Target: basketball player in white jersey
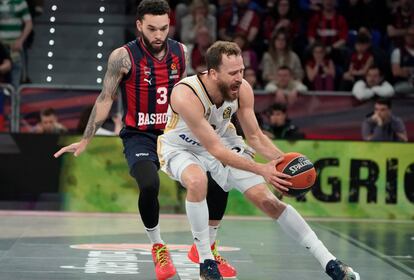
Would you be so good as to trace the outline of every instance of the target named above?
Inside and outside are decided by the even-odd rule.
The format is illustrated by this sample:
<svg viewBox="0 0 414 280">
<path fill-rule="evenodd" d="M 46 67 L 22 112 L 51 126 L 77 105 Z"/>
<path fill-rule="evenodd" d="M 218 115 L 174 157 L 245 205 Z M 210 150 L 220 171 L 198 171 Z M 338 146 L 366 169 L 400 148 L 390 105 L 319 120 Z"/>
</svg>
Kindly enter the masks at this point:
<svg viewBox="0 0 414 280">
<path fill-rule="evenodd" d="M 260 209 L 278 223 L 284 231 L 311 252 L 331 278 L 337 280 L 360 280 L 359 275 L 332 255 L 296 210 L 277 199 L 267 187 L 266 182 L 281 190 L 287 190 L 289 176 L 275 170 L 275 165 L 281 161 L 283 154 L 261 131 L 254 114 L 254 97 L 252 89 L 243 78 L 244 67 L 240 49 L 235 43 L 219 41 L 212 45 L 206 53 L 207 72 L 201 75 L 188 77 L 179 82 L 172 91 L 168 122 L 165 132 L 158 139 L 158 151 L 162 169 L 172 178 L 180 182 L 187 189 L 186 210 L 199 256 L 200 268 L 200 279 L 213 280 L 222 279 L 210 249 L 208 220 L 209 216 L 206 200 L 207 184 L 206 172 L 209 171 L 216 182 L 227 192 L 233 185 Z M 235 135 L 234 128 L 230 122 L 231 116 L 236 113 L 249 145 L 270 161 L 266 164 L 256 163 L 251 159 L 251 150 L 240 138 Z"/>
</svg>

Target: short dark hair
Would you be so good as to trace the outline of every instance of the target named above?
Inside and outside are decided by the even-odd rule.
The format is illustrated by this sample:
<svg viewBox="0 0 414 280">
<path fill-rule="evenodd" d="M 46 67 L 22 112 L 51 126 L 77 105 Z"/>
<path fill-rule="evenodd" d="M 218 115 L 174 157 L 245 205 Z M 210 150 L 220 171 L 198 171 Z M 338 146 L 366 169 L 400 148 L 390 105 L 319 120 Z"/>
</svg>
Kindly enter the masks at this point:
<svg viewBox="0 0 414 280">
<path fill-rule="evenodd" d="M 205 59 L 207 68 L 207 70 L 213 69 L 217 71 L 222 63 L 222 55 L 232 56 L 230 55 L 240 56 L 241 54 L 241 50 L 237 44 L 233 42 L 223 41 L 218 41 L 213 44 L 213 45 L 209 47 L 205 55 Z"/>
<path fill-rule="evenodd" d="M 52 108 L 48 108 L 41 110 L 40 115 L 41 117 L 45 116 L 45 117 L 47 116 L 56 115 L 56 111 Z"/>
<path fill-rule="evenodd" d="M 392 106 L 392 102 L 390 98 L 380 98 L 376 100 L 375 103 L 378 104 L 384 105 L 388 107 L 390 110 Z"/>
<path fill-rule="evenodd" d="M 368 74 L 368 71 L 373 70 L 378 70 L 381 77 L 382 75 L 382 71 L 379 66 L 378 66 L 374 64 L 375 65 L 371 65 L 368 69 L 367 72 Z"/>
<path fill-rule="evenodd" d="M 141 1 L 137 8 L 137 20 L 143 21 L 142 20 L 145 15 L 149 14 L 150 15 L 160 15 L 169 14 L 170 12 L 170 8 L 168 3 L 164 0 L 144 0 L 142 1 Z"/>
<path fill-rule="evenodd" d="M 318 40 L 319 41 L 315 41 L 315 42 L 311 47 L 312 52 L 317 48 L 319 47 L 325 50 L 326 48 L 325 44 L 322 42 Z"/>
<path fill-rule="evenodd" d="M 360 33 L 356 36 L 355 43 L 355 44 L 359 43 L 360 44 L 369 44 L 371 43 L 371 39 L 370 36 L 364 33 Z"/>
<path fill-rule="evenodd" d="M 284 113 L 286 113 L 287 109 L 286 105 L 281 103 L 275 103 L 271 106 L 270 110 L 271 114 L 273 111 L 280 111 Z"/>
<path fill-rule="evenodd" d="M 292 71 L 290 67 L 286 65 L 284 65 L 280 66 L 277 70 L 279 71 L 280 70 L 288 70 L 291 74 L 292 72 Z"/>
</svg>

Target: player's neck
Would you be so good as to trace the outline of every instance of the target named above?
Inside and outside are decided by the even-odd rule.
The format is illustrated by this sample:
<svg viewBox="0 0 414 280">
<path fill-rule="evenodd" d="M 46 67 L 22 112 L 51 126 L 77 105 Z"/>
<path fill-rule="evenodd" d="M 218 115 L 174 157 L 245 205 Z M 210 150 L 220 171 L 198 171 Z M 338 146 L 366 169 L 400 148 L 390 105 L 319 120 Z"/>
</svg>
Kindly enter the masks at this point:
<svg viewBox="0 0 414 280">
<path fill-rule="evenodd" d="M 161 60 L 163 59 L 166 53 L 166 48 L 162 49 L 159 53 L 154 54 L 156 53 L 151 53 L 156 59 Z"/>
<path fill-rule="evenodd" d="M 211 100 L 216 106 L 216 107 L 220 107 L 224 102 L 224 100 L 216 83 L 209 78 L 208 74 L 201 76 L 202 81 L 205 86 L 207 93 L 209 96 Z"/>
<path fill-rule="evenodd" d="M 145 44 L 145 46 L 150 54 L 155 58 L 158 60 L 162 60 L 164 57 L 166 53 L 166 49 L 165 48 L 160 51 L 157 53 L 155 53 L 149 50 L 149 49 Z"/>
</svg>

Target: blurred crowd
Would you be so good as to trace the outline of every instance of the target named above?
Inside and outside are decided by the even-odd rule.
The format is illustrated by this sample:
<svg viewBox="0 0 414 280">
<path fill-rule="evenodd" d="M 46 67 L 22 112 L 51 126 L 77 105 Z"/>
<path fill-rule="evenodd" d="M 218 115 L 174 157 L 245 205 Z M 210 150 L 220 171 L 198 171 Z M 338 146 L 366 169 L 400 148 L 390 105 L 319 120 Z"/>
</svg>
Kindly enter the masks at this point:
<svg viewBox="0 0 414 280">
<path fill-rule="evenodd" d="M 216 39 L 234 41 L 242 48 L 245 67 L 245 78 L 256 91 L 260 90 L 274 95 L 274 102 L 265 113 L 263 127 L 270 137 L 283 138 L 303 138 L 304 136 L 287 117 L 287 110 L 296 100 L 299 93 L 307 91 L 329 92 L 333 94 L 338 91 L 352 92 L 356 99 L 362 101 L 374 98 L 379 99 L 414 94 L 414 1 L 410 0 L 253 0 L 221 0 L 215 1 L 194 0 L 173 2 L 172 26 L 170 36 L 186 44 L 190 53 L 191 65 L 190 74 L 207 70 L 202 56 Z M 372 134 L 365 123 L 361 136 L 364 140 L 406 141 L 406 137 L 394 137 L 379 133 Z M 375 111 L 367 118 L 370 124 L 380 123 L 381 129 L 385 129 Z M 389 131 L 397 130 L 405 135 L 404 123 L 397 127 L 393 125 Z M 384 119 L 384 123 L 390 123 L 390 113 Z M 386 101 L 384 106 L 390 110 L 391 106 Z"/>
<path fill-rule="evenodd" d="M 16 90 L 21 83 L 30 82 L 27 72 L 27 62 L 28 64 L 27 50 L 33 42 L 34 35 L 33 30 L 33 18 L 43 13 L 43 0 L 0 0 L 0 83 L 10 83 Z"/>
<path fill-rule="evenodd" d="M 169 1 L 172 8 L 170 36 L 186 45 L 189 52 L 190 64 L 188 71 L 190 75 L 207 70 L 203 57 L 209 46 L 216 40 L 228 40 L 236 42 L 242 48 L 245 67 L 245 78 L 255 90 L 272 94 L 280 112 L 286 112 L 286 108 L 295 102 L 299 93 L 310 90 L 334 94 L 338 91 L 352 92 L 356 99 L 361 100 L 414 94 L 414 0 L 218 0 L 214 1 L 200 0 Z M 16 88 L 23 82 L 29 82 L 27 75 L 27 58 L 25 50 L 30 46 L 33 26 L 32 19 L 43 12 L 43 0 L 0 0 L 0 83 L 10 83 Z M 127 0 L 127 13 L 134 14 L 139 0 Z M 271 119 L 275 108 L 269 108 L 267 119 Z"/>
<path fill-rule="evenodd" d="M 374 96 L 389 97 L 395 94 L 408 94 L 414 92 L 414 1 L 410 0 L 290 0 L 221 0 L 215 1 L 194 0 L 171 3 L 173 7 L 171 36 L 185 44 L 189 49 L 191 60 L 190 74 L 205 70 L 203 55 L 209 46 L 217 39 L 234 41 L 242 48 L 246 68 L 245 75 L 254 88 L 274 93 L 277 103 L 292 104 L 299 92 L 308 90 L 325 91 L 351 91 L 359 101 L 368 99 Z"/>
</svg>

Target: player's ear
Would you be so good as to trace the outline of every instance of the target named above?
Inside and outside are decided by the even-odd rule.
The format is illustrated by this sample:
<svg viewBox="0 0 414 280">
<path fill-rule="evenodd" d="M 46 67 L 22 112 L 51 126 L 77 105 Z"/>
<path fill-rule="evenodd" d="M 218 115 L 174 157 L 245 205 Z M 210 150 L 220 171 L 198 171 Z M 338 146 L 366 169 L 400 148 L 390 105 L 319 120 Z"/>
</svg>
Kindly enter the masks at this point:
<svg viewBox="0 0 414 280">
<path fill-rule="evenodd" d="M 215 80 L 217 80 L 218 74 L 218 73 L 215 69 L 211 68 L 213 69 L 209 69 L 208 72 L 211 77 Z"/>
<path fill-rule="evenodd" d="M 136 20 L 136 26 L 139 32 L 142 33 L 142 22 L 140 20 Z"/>
</svg>

